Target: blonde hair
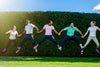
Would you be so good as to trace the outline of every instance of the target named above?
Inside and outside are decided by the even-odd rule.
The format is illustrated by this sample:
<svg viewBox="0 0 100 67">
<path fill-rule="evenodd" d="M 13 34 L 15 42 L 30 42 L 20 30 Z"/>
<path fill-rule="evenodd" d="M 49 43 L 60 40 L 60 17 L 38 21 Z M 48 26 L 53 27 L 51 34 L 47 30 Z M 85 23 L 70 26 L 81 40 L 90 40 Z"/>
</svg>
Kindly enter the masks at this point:
<svg viewBox="0 0 100 67">
<path fill-rule="evenodd" d="M 16 29 L 16 26 L 15 25 L 12 27 Z"/>
<path fill-rule="evenodd" d="M 30 23 L 30 20 L 26 20 L 26 22 Z"/>
</svg>

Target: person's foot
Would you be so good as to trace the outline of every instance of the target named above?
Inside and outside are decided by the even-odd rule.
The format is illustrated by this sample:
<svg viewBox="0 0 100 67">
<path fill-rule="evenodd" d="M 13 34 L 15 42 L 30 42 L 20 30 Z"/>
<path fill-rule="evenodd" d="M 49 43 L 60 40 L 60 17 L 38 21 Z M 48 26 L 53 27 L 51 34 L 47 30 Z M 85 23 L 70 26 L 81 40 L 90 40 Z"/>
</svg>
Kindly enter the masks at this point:
<svg viewBox="0 0 100 67">
<path fill-rule="evenodd" d="M 38 45 L 37 45 L 34 47 L 33 48 L 37 54 L 38 50 L 37 49 Z"/>
<path fill-rule="evenodd" d="M 61 51 L 62 51 L 62 47 L 57 48 Z"/>
<path fill-rule="evenodd" d="M 20 48 L 22 47 L 17 47 L 18 50 L 22 49 Z"/>
<path fill-rule="evenodd" d="M 37 53 L 38 51 L 36 47 L 34 47 L 35 52 Z"/>
<path fill-rule="evenodd" d="M 81 55 L 83 55 L 84 49 L 84 47 L 81 51 Z"/>
<path fill-rule="evenodd" d="M 20 50 L 19 49 L 16 51 L 17 54 Z"/>
<path fill-rule="evenodd" d="M 5 48 L 2 52 L 4 53 L 7 49 Z"/>
<path fill-rule="evenodd" d="M 96 50 L 96 51 L 99 55 L 99 50 L 97 49 Z"/>
<path fill-rule="evenodd" d="M 81 55 L 83 55 L 83 51 L 81 51 Z"/>
<path fill-rule="evenodd" d="M 80 44 L 81 49 L 85 48 L 81 45 L 83 44 Z"/>
</svg>

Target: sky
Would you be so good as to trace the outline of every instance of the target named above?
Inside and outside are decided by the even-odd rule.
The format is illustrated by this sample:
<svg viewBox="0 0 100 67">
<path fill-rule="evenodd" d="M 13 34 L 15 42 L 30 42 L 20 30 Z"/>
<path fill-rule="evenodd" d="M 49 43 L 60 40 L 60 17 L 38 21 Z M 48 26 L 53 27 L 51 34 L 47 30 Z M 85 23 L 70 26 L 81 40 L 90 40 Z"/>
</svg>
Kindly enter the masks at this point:
<svg viewBox="0 0 100 67">
<path fill-rule="evenodd" d="M 61 11 L 70 12 L 74 12 L 89 13 L 100 13 L 100 0 L 0 0 L 0 11 Z"/>
</svg>

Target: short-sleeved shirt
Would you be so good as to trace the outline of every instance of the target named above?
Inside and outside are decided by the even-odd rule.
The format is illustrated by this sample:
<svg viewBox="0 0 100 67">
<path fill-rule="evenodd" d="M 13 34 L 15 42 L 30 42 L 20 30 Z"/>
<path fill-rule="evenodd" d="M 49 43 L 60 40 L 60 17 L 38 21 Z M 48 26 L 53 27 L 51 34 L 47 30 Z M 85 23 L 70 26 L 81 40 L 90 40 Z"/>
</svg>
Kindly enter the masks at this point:
<svg viewBox="0 0 100 67">
<path fill-rule="evenodd" d="M 33 28 L 36 26 L 32 24 L 29 24 L 25 26 L 26 35 L 27 34 L 33 34 Z"/>
<path fill-rule="evenodd" d="M 46 25 L 44 25 L 43 29 L 45 29 L 45 35 L 52 35 L 52 30 L 54 30 L 55 29 L 53 25 L 49 26 L 48 24 Z"/>
<path fill-rule="evenodd" d="M 96 31 L 100 28 L 96 26 L 92 27 L 92 26 L 87 29 L 90 31 L 89 36 L 96 36 Z"/>
<path fill-rule="evenodd" d="M 17 31 L 13 32 L 13 30 L 9 30 L 10 34 L 9 39 L 11 40 L 15 40 L 16 39 L 16 35 L 19 33 Z"/>
<path fill-rule="evenodd" d="M 64 30 L 67 30 L 67 35 L 69 36 L 73 36 L 75 31 L 78 31 L 78 28 L 74 27 L 69 27 L 71 26 L 64 28 Z"/>
</svg>

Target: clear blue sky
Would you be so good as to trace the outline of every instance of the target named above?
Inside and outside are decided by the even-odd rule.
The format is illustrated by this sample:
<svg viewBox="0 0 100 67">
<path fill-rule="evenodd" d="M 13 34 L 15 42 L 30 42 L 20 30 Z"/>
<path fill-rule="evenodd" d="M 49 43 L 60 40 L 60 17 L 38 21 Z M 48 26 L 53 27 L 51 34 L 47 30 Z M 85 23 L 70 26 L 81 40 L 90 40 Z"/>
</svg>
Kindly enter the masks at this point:
<svg viewBox="0 0 100 67">
<path fill-rule="evenodd" d="M 93 8 L 99 4 L 100 4 L 100 0 L 0 0 L 0 11 L 64 11 L 68 12 L 66 11 L 76 12 L 80 12 L 91 13 L 95 13 L 100 12 L 100 10 L 93 10 Z"/>
</svg>

